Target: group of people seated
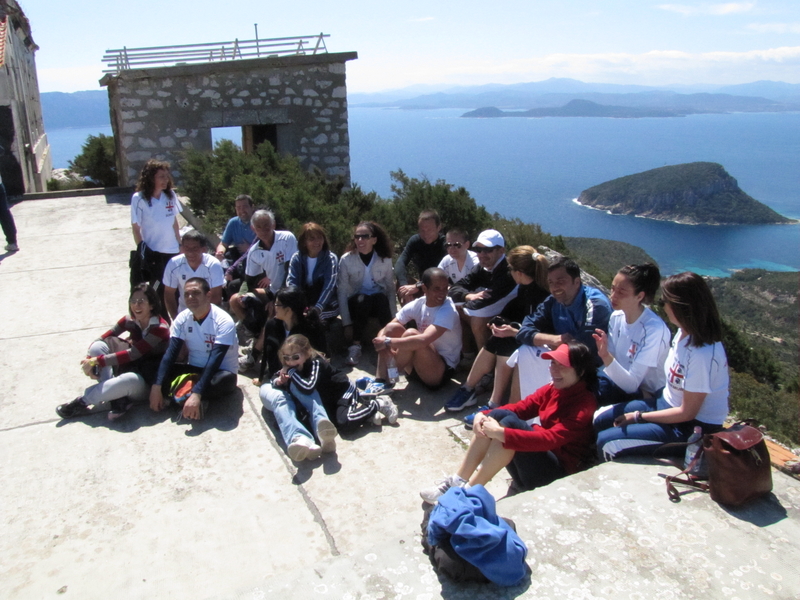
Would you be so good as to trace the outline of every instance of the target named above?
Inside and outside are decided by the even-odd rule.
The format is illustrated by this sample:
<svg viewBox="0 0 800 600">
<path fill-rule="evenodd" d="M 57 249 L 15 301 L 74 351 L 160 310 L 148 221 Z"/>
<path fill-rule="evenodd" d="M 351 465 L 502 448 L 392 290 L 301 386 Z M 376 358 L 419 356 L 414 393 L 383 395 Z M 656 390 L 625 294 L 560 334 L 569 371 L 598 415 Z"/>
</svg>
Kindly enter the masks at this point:
<svg viewBox="0 0 800 600">
<path fill-rule="evenodd" d="M 482 393 L 490 400 L 464 421 L 475 432 L 463 462 L 453 474 L 420 494 L 431 504 L 450 487 L 485 484 L 506 466 L 517 488 L 529 490 L 580 470 L 596 461 L 649 452 L 666 443 L 686 440 L 697 425 L 707 434 L 721 429 L 728 412 L 728 369 L 716 305 L 704 278 L 686 271 L 663 281 L 655 264 L 628 265 L 615 274 L 608 299 L 601 289 L 584 284 L 577 264 L 565 256 L 550 260 L 528 245 L 507 250 L 502 233 L 491 229 L 478 233 L 473 244 L 468 233 L 453 227 L 445 233 L 437 212 L 428 209 L 419 215 L 417 230 L 393 265 L 394 246 L 385 230 L 372 220 L 358 223 L 341 259 L 332 250 L 324 225 L 307 222 L 296 235 L 277 227 L 276 216 L 242 195 L 212 256 L 206 237 L 192 229 L 180 235 L 177 218 L 183 207 L 173 189 L 168 163 L 152 160 L 145 165 L 131 207 L 134 240 L 128 313 L 91 345 L 82 363 L 85 374 L 97 381 L 73 401 L 56 407 L 62 418 L 86 415 L 99 403 L 108 403 L 110 420 L 123 416 L 136 402 L 147 402 L 155 412 L 176 405 L 183 419 L 201 419 L 213 404 L 235 391 L 238 373 L 253 371 L 263 405 L 274 414 L 289 456 L 297 462 L 335 451 L 337 434 L 366 424 L 396 423 L 399 411 L 389 395 L 400 373 L 433 391 L 449 384 L 460 365 L 470 370 L 444 408 L 454 413 L 477 404 Z M 354 381 L 327 361 L 329 325 L 341 320 L 348 366 L 360 364 L 364 345 L 371 345 L 377 356 L 375 375 Z M 651 309 L 660 288 L 664 312 L 677 331 L 672 338 L 665 322 Z M 419 280 L 408 276 L 412 264 Z"/>
</svg>

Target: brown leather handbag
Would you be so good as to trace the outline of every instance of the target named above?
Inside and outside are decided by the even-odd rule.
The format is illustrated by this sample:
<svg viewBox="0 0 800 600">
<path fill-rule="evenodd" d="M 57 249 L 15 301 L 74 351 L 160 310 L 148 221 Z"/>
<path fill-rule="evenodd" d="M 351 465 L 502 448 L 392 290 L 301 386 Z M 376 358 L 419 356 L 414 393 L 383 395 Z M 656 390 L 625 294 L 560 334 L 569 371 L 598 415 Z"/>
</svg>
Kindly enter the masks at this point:
<svg viewBox="0 0 800 600">
<path fill-rule="evenodd" d="M 712 499 L 721 504 L 729 506 L 738 506 L 769 493 L 772 489 L 772 479 L 769 453 L 761 431 L 744 423 L 737 423 L 717 433 L 704 435 L 702 449 L 688 467 L 678 475 L 666 477 L 667 492 L 672 501 L 680 502 L 680 495 L 674 484 L 684 485 L 709 492 Z M 687 474 L 702 453 L 708 465 L 709 475 L 707 483 Z"/>
</svg>

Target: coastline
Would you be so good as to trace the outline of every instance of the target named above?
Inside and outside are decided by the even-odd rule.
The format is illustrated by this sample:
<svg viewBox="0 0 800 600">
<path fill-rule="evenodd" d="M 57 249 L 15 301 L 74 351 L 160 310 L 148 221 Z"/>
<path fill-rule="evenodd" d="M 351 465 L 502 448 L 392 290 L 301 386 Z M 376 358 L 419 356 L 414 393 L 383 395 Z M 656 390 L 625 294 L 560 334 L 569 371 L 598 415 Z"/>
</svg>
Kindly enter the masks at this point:
<svg viewBox="0 0 800 600">
<path fill-rule="evenodd" d="M 800 224 L 800 219 L 793 219 L 785 217 L 791 221 L 787 223 L 702 223 L 649 216 L 636 214 L 614 213 L 607 209 L 594 207 L 580 203 L 578 197 L 572 199 L 573 203 L 584 208 L 600 211 L 610 215 L 619 216 L 632 216 L 636 218 L 649 219 L 655 221 L 669 222 L 681 225 L 702 226 L 700 225 L 726 227 L 726 226 L 771 225 L 795 225 Z"/>
</svg>

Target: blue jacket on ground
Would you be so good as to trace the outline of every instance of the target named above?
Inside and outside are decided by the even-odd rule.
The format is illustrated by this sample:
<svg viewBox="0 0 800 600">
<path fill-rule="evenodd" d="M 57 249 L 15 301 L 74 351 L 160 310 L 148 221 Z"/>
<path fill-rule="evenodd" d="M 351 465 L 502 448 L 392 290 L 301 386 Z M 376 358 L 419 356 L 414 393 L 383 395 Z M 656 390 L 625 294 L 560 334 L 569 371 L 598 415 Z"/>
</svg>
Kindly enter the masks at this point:
<svg viewBox="0 0 800 600">
<path fill-rule="evenodd" d="M 430 545 L 436 545 L 449 534 L 452 548 L 464 559 L 479 569 L 489 580 L 498 585 L 511 586 L 518 583 L 526 574 L 525 560 L 527 549 L 522 540 L 505 521 L 497 516 L 494 497 L 481 485 L 476 485 L 469 488 L 451 487 L 438 501 L 430 516 L 428 527 L 428 541 Z"/>
</svg>

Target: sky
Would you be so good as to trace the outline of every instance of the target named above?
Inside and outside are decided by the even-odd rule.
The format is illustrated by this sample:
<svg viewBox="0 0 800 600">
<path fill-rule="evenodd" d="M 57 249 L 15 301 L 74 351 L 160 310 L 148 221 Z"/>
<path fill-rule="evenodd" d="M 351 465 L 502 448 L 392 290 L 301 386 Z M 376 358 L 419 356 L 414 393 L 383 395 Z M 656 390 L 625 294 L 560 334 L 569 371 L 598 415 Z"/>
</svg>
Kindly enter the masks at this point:
<svg viewBox="0 0 800 600">
<path fill-rule="evenodd" d="M 347 63 L 348 92 L 374 92 L 418 85 L 454 85 L 508 84 L 566 77 L 591 82 L 650 85 L 705 84 L 728 85 L 763 80 L 800 83 L 800 0 L 755 0 L 744 2 L 672 2 L 641 0 L 449 0 L 389 2 L 382 0 L 313 0 L 274 2 L 259 0 L 168 0 L 164 2 L 120 0 L 17 0 L 30 20 L 33 38 L 40 48 L 36 55 L 40 92 L 96 90 L 104 67 L 101 58 L 107 49 L 143 47 L 255 39 L 254 26 L 257 22 L 259 39 L 328 33 L 327 47 L 330 52 L 358 52 L 359 59 Z"/>
</svg>

